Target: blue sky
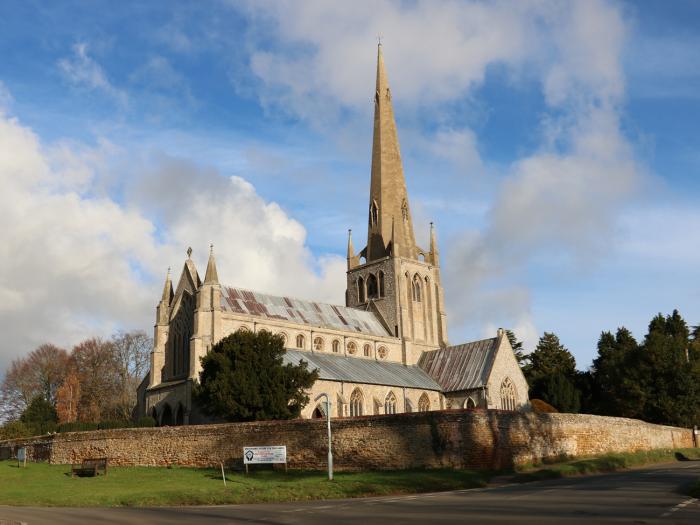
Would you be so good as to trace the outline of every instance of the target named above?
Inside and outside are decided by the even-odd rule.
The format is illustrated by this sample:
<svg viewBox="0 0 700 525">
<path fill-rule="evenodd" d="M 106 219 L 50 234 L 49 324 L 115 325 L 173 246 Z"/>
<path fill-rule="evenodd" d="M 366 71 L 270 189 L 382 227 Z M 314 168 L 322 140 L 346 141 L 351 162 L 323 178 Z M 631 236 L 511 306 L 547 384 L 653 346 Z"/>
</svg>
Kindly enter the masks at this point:
<svg viewBox="0 0 700 525">
<path fill-rule="evenodd" d="M 0 11 L 0 174 L 5 190 L 2 204 L 7 213 L 0 278 L 5 345 L 0 352 L 0 368 L 45 340 L 68 346 L 89 335 L 106 335 L 117 329 L 149 328 L 167 266 L 177 274 L 190 244 L 201 267 L 210 242 L 215 243 L 221 280 L 240 286 L 342 303 L 346 230 L 351 227 L 359 250 L 365 235 L 377 35 L 381 33 L 398 123 L 403 160 L 419 241 L 427 245 L 428 222 L 435 221 L 439 234 L 451 343 L 490 336 L 498 326 L 512 327 L 531 348 L 544 330 L 556 332 L 584 370 L 590 364 L 600 332 L 625 324 L 640 338 L 653 314 L 679 308 L 690 324 L 700 324 L 700 177 L 700 8 L 696 2 L 577 2 L 434 2 L 187 2 L 3 2 Z"/>
</svg>

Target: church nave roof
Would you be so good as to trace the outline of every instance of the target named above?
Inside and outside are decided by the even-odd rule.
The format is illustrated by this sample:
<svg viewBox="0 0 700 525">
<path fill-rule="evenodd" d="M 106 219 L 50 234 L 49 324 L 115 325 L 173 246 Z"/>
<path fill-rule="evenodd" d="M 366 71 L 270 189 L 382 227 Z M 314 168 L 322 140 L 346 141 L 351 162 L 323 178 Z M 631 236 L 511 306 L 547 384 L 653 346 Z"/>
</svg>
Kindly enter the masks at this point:
<svg viewBox="0 0 700 525">
<path fill-rule="evenodd" d="M 255 316 L 268 319 L 273 319 L 337 330 L 349 331 L 373 336 L 392 337 L 373 312 L 342 306 L 281 296 L 276 296 L 234 287 L 222 286 L 221 304 L 224 311 Z"/>
</svg>

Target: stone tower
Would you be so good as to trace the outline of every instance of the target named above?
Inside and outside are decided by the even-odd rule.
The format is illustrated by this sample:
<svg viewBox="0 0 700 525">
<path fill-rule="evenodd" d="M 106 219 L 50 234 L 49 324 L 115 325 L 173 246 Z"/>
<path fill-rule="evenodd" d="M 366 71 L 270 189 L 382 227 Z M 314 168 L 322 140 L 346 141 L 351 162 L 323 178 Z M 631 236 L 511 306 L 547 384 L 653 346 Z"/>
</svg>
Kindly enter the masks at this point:
<svg viewBox="0 0 700 525">
<path fill-rule="evenodd" d="M 389 331 L 403 340 L 403 361 L 407 364 L 415 364 L 423 351 L 430 350 L 447 345 L 446 319 L 444 308 L 444 294 L 440 279 L 438 250 L 434 228 L 431 223 L 430 251 L 423 250 L 416 244 L 401 157 L 388 80 L 385 70 L 381 44 L 378 45 L 370 192 L 368 216 L 368 238 L 366 247 L 355 255 L 351 234 L 348 240 L 346 305 L 376 312 Z"/>
</svg>

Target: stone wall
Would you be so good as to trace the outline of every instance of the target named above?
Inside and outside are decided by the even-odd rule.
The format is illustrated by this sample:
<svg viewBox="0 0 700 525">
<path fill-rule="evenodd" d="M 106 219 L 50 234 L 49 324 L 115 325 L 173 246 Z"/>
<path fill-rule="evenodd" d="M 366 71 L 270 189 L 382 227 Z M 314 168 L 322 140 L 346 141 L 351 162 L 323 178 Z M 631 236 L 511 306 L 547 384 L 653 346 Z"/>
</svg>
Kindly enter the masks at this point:
<svg viewBox="0 0 700 525">
<path fill-rule="evenodd" d="M 693 446 L 692 430 L 650 424 L 635 420 L 586 415 L 520 413 L 477 410 L 451 410 L 447 411 L 336 419 L 332 420 L 334 461 L 336 470 L 431 468 L 442 467 L 500 469 L 523 463 L 563 456 L 582 456 L 606 453 Z M 234 467 L 242 465 L 242 447 L 257 445 L 287 445 L 289 468 L 304 469 L 322 469 L 326 467 L 326 425 L 324 420 L 293 420 L 288 421 L 111 430 L 69 433 L 30 439 L 0 442 L 0 457 L 7 457 L 19 444 L 28 446 L 29 458 L 60 464 L 75 462 L 88 457 L 108 457 L 113 465 L 162 465 L 214 466 L 221 462 Z"/>
</svg>

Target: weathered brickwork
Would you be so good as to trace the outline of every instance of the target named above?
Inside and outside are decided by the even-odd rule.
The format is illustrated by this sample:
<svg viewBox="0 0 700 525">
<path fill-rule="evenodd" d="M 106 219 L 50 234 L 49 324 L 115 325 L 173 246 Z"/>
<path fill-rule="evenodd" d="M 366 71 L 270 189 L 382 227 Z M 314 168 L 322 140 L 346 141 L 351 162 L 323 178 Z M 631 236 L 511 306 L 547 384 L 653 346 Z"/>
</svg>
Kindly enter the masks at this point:
<svg viewBox="0 0 700 525">
<path fill-rule="evenodd" d="M 449 411 L 333 419 L 333 447 L 335 468 L 339 470 L 431 468 L 445 467 L 497 469 L 564 455 L 583 456 L 607 453 L 693 446 L 692 430 L 651 424 L 629 419 L 585 415 L 524 413 L 476 410 L 472 411 Z M 300 420 L 291 421 L 111 430 L 60 434 L 41 438 L 0 442 L 0 457 L 7 457 L 19 444 L 28 446 L 29 457 L 58 464 L 76 462 L 88 457 L 109 457 L 111 465 L 161 465 L 214 466 L 222 462 L 231 466 L 240 466 L 242 462 L 242 446 L 286 444 L 290 469 L 325 469 L 327 449 L 325 420 Z"/>
</svg>

